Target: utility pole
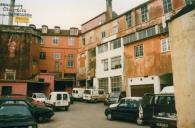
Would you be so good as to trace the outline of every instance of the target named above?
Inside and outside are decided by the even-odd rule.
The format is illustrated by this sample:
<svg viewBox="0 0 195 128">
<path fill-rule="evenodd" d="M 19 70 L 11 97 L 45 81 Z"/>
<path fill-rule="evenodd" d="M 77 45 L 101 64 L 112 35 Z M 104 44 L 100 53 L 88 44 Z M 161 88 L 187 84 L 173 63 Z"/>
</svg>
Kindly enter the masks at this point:
<svg viewBox="0 0 195 128">
<path fill-rule="evenodd" d="M 15 0 L 11 0 L 10 2 L 9 15 L 9 23 L 7 24 L 12 25 L 13 25 L 13 20 L 14 12 Z"/>
</svg>

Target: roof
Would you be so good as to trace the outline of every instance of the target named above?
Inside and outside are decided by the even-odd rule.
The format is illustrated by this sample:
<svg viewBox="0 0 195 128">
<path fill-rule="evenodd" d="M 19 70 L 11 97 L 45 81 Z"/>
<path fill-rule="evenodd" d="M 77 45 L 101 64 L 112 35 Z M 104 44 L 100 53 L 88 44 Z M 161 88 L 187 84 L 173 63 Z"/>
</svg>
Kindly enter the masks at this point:
<svg viewBox="0 0 195 128">
<path fill-rule="evenodd" d="M 46 35 L 51 36 L 79 36 L 81 32 L 81 30 L 78 30 L 78 35 L 70 35 L 70 30 L 66 30 L 60 29 L 60 33 L 55 33 L 55 29 L 48 29 L 48 32 L 46 33 L 42 33 L 42 35 L 44 35 L 48 36 Z M 40 28 L 39 30 L 41 30 Z"/>
<path fill-rule="evenodd" d="M 141 100 L 143 98 L 141 97 L 125 97 L 121 99 L 129 100 L 127 99 L 132 100 Z"/>
<path fill-rule="evenodd" d="M 190 4 L 192 5 L 188 5 L 186 6 L 175 15 L 168 21 L 171 21 L 181 16 L 182 16 L 187 13 L 193 11 L 191 10 L 195 10 L 195 4 Z"/>
</svg>

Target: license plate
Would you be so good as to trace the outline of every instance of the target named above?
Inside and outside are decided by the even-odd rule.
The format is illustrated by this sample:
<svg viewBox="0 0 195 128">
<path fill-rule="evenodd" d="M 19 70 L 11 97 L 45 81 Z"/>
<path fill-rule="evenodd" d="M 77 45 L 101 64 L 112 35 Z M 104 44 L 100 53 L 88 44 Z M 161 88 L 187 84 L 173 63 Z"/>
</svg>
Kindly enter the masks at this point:
<svg viewBox="0 0 195 128">
<path fill-rule="evenodd" d="M 156 126 L 163 128 L 168 128 L 168 124 L 160 123 L 156 123 Z"/>
</svg>

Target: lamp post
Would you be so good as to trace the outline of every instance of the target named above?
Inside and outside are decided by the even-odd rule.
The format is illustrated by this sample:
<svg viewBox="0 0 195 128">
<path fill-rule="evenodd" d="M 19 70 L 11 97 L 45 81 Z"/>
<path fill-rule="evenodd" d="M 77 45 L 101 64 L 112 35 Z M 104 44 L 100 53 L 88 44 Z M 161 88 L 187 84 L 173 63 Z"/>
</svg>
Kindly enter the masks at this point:
<svg viewBox="0 0 195 128">
<path fill-rule="evenodd" d="M 14 12 L 15 0 L 11 0 L 10 3 L 9 16 L 9 25 L 13 25 L 13 16 Z"/>
</svg>

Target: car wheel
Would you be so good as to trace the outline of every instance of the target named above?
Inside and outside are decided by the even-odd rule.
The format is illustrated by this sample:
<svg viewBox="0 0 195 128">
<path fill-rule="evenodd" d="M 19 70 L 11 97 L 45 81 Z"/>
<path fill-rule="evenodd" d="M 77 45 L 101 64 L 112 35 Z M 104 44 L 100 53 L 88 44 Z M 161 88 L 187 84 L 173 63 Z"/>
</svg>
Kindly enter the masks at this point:
<svg viewBox="0 0 195 128">
<path fill-rule="evenodd" d="M 44 118 L 41 116 L 39 116 L 37 120 L 39 122 L 43 122 Z"/>
<path fill-rule="evenodd" d="M 142 119 L 141 119 L 138 117 L 136 121 L 137 125 L 143 125 L 144 124 Z"/>
<path fill-rule="evenodd" d="M 68 111 L 69 107 L 65 107 L 65 111 Z"/>
<path fill-rule="evenodd" d="M 112 120 L 112 116 L 111 113 L 108 113 L 107 115 L 107 119 L 110 120 Z"/>
</svg>

